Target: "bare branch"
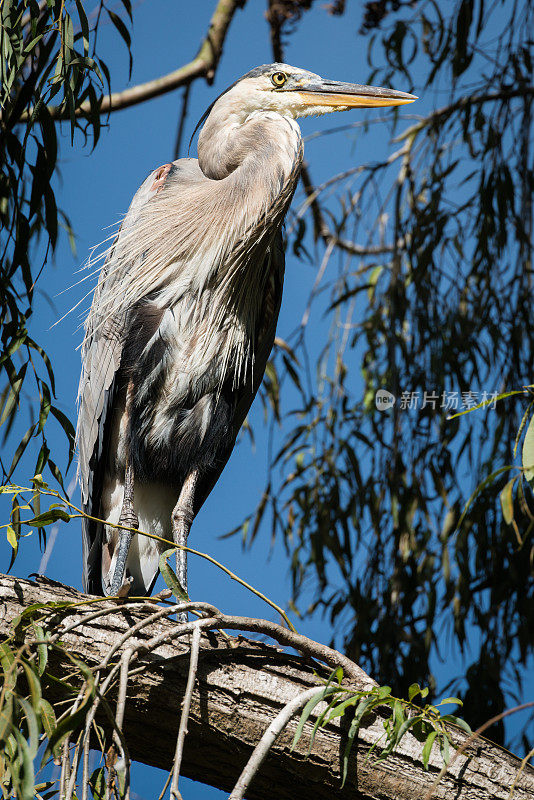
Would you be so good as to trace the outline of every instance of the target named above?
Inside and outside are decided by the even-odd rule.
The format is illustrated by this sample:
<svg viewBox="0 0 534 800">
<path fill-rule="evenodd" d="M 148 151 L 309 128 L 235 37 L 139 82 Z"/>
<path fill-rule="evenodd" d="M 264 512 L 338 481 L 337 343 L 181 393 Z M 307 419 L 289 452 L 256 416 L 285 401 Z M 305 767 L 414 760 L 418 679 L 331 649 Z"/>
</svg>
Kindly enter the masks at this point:
<svg viewBox="0 0 534 800">
<path fill-rule="evenodd" d="M 185 737 L 187 732 L 190 709 L 196 675 L 198 663 L 200 636 L 201 632 L 200 628 L 197 624 L 193 631 L 190 658 L 190 664 L 186 689 L 183 702 L 175 754 L 173 769 L 173 776 L 170 791 L 170 797 L 181 800 L 181 796 L 178 787 Z"/>
<path fill-rule="evenodd" d="M 250 783 L 262 765 L 269 751 L 274 743 L 296 712 L 303 708 L 306 703 L 313 697 L 324 692 L 324 687 L 312 687 L 293 698 L 278 714 L 268 727 L 252 754 L 240 776 L 228 800 L 243 800 Z"/>
</svg>

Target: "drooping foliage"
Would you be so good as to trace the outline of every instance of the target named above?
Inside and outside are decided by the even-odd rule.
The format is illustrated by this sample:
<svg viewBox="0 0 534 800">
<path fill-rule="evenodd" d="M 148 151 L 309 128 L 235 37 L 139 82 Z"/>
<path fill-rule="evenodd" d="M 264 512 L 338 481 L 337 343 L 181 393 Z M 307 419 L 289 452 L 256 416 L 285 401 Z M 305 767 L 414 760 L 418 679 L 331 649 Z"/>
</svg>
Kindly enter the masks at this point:
<svg viewBox="0 0 534 800">
<path fill-rule="evenodd" d="M 277 405 L 280 385 L 292 384 L 289 404 L 281 401 L 282 437 L 262 502 L 246 523 L 250 539 L 271 513 L 273 535 L 282 535 L 291 557 L 295 601 L 303 612 L 320 607 L 334 625 L 336 642 L 372 674 L 401 692 L 414 680 L 430 684 L 439 658 L 450 660 L 453 689 L 465 698 L 465 715 L 474 728 L 513 701 L 523 667 L 532 656 L 534 623 L 533 538 L 534 501 L 527 479 L 532 479 L 534 424 L 527 391 L 455 417 L 498 394 L 532 384 L 534 341 L 532 322 L 532 60 L 533 3 L 528 0 L 487 4 L 482 0 L 461 0 L 448 4 L 422 2 L 368 3 L 360 32 L 368 38 L 369 84 L 400 86 L 423 97 L 435 92 L 437 111 L 408 124 L 399 116 L 391 126 L 395 151 L 385 162 L 373 162 L 339 177 L 335 202 L 308 190 L 311 213 L 297 213 L 289 243 L 298 253 L 310 224 L 323 248 L 322 281 L 312 300 L 311 312 L 331 321 L 329 340 L 320 354 L 314 351 L 304 322 L 277 357 L 268 385 L 270 401 Z M 518 432 L 526 434 L 522 461 L 516 453 Z M 490 734 L 502 740 L 502 728 Z M 461 512 L 474 493 L 466 514 Z"/>
<path fill-rule="evenodd" d="M 0 152 L 0 423 L 2 430 L 3 454 L 0 464 L 4 483 L 10 480 L 31 439 L 41 440 L 34 471 L 39 474 L 47 467 L 62 485 L 62 473 L 56 462 L 60 454 L 51 456 L 46 437 L 46 422 L 51 414 L 64 430 L 69 443 L 69 464 L 73 454 L 74 434 L 72 423 L 55 404 L 54 368 L 41 345 L 28 332 L 38 283 L 45 266 L 52 258 L 62 227 L 74 241 L 68 216 L 57 206 L 54 187 L 58 153 L 57 118 L 64 118 L 70 125 L 72 143 L 76 135 L 97 144 L 100 130 L 100 103 L 109 86 L 110 77 L 106 65 L 97 52 L 97 30 L 102 15 L 108 16 L 130 51 L 130 36 L 124 19 L 102 1 L 89 18 L 82 2 L 66 3 L 62 0 L 50 0 L 38 3 L 34 0 L 6 0 L 1 4 L 0 35 L 1 43 Z M 9 436 L 18 413 L 28 418 L 29 427 L 20 441 L 14 443 Z M 131 13 L 130 0 L 123 0 L 123 12 L 127 21 Z M 34 395 L 38 398 L 37 405 L 30 401 Z"/>
<path fill-rule="evenodd" d="M 279 350 L 267 373 L 266 394 L 282 426 L 266 492 L 247 529 L 252 537 L 270 512 L 275 534 L 283 536 L 291 558 L 295 601 L 302 611 L 319 607 L 331 618 L 337 643 L 399 696 L 414 682 L 431 685 L 438 657 L 451 659 L 454 691 L 465 699 L 465 715 L 474 727 L 510 702 L 532 650 L 533 613 L 531 471 L 534 435 L 529 398 L 517 395 L 451 420 L 451 415 L 496 394 L 532 383 L 533 341 L 530 310 L 532 306 L 532 0 L 454 0 L 446 5 L 429 0 L 384 0 L 365 4 L 360 35 L 368 38 L 369 83 L 396 86 L 436 99 L 434 113 L 415 121 L 390 114 L 396 151 L 385 161 L 368 163 L 328 184 L 339 188 L 334 199 L 308 185 L 307 213 L 297 212 L 289 227 L 289 250 L 304 258 L 314 232 L 320 275 L 302 326 Z M 99 140 L 101 95 L 109 90 L 109 74 L 97 51 L 98 24 L 107 15 L 129 48 L 129 1 L 123 0 L 124 18 L 100 1 L 92 17 L 79 2 L 4 1 L 1 7 L 2 99 L 0 126 L 1 166 L 1 290 L 0 415 L 5 445 L 1 465 L 4 481 L 11 477 L 29 443 L 39 441 L 36 474 L 48 468 L 61 483 L 60 454 L 49 453 L 45 432 L 51 414 L 65 430 L 72 455 L 73 428 L 54 403 L 53 365 L 28 328 L 38 279 L 53 253 L 61 226 L 71 233 L 68 219 L 55 203 L 54 184 L 57 156 L 56 117 L 65 117 L 73 136 Z M 281 49 L 289 33 L 298 34 L 299 19 L 312 2 L 270 2 L 273 47 Z M 332 323 L 328 341 L 321 353 L 313 352 L 305 323 L 313 313 Z M 28 430 L 19 443 L 6 438 L 18 414 L 29 415 Z M 375 405 L 377 390 L 388 392 L 397 400 L 389 409 Z M 513 450 L 518 429 L 524 438 L 521 461 Z M 329 8 L 343 20 L 345 3 L 338 0 Z M 17 513 L 13 515 L 12 537 L 18 537 Z M 461 509 L 482 483 L 464 516 Z M 37 390 L 38 408 L 26 401 Z"/>
</svg>

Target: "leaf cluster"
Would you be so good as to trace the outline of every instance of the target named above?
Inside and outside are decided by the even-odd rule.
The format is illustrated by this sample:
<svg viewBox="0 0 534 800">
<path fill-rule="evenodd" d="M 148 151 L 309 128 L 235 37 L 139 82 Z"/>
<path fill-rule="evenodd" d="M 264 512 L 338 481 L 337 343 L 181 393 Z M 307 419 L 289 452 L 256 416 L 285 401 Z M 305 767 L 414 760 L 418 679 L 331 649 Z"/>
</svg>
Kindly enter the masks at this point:
<svg viewBox="0 0 534 800">
<path fill-rule="evenodd" d="M 95 688 L 92 673 L 84 663 L 67 653 L 44 623 L 47 616 L 68 608 L 69 603 L 36 603 L 26 608 L 12 623 L 12 634 L 0 644 L 0 663 L 2 670 L 2 680 L 0 692 L 0 784 L 4 798 L 15 796 L 21 800 L 32 800 L 37 794 L 44 800 L 57 795 L 57 788 L 53 780 L 38 784 L 38 775 L 51 758 L 58 759 L 65 739 L 81 725 L 94 698 Z M 66 678 L 60 679 L 49 672 L 50 653 L 57 648 L 71 661 L 74 676 L 81 675 L 84 679 L 83 693 L 79 695 L 79 687 Z M 60 684 L 71 699 L 71 708 L 58 716 L 55 708 L 46 697 L 45 687 L 51 680 Z"/>
<path fill-rule="evenodd" d="M 323 709 L 318 713 L 310 735 L 309 752 L 311 751 L 317 730 L 326 726 L 335 719 L 347 715 L 350 720 L 342 757 L 342 785 L 346 783 L 349 767 L 349 758 L 356 741 L 359 729 L 373 717 L 381 716 L 384 735 L 372 745 L 365 759 L 373 755 L 378 760 L 383 760 L 393 753 L 408 730 L 423 744 L 421 757 L 424 769 L 428 769 L 432 748 L 435 742 L 438 746 L 445 766 L 450 759 L 451 732 L 447 725 L 455 725 L 470 734 L 472 730 L 465 721 L 451 714 L 441 715 L 441 706 L 453 704 L 462 705 L 461 701 L 454 697 L 446 698 L 435 706 L 429 703 L 422 706 L 416 705 L 416 697 L 422 700 L 428 696 L 428 688 L 421 688 L 416 682 L 410 686 L 408 701 L 392 696 L 390 686 L 375 686 L 369 690 L 355 692 L 342 685 L 343 671 L 340 667 L 334 671 L 326 682 L 324 690 L 313 697 L 303 709 L 293 740 L 292 749 L 296 746 L 312 713 L 320 703 L 324 703 Z"/>
<path fill-rule="evenodd" d="M 474 725 L 506 707 L 505 686 L 520 685 L 522 668 L 534 648 L 533 497 L 528 481 L 532 468 L 530 398 L 525 391 L 470 415 L 454 413 L 494 394 L 507 393 L 531 382 L 534 347 L 531 320 L 532 294 L 532 67 L 529 44 L 534 12 L 532 0 L 487 5 L 481 0 L 459 0 L 447 5 L 428 2 L 382 5 L 385 13 L 369 35 L 370 84 L 412 87 L 420 97 L 444 85 L 443 106 L 401 130 L 399 117 L 391 123 L 396 149 L 387 159 L 366 163 L 339 178 L 335 200 L 316 198 L 312 220 L 298 212 L 293 237 L 308 242 L 310 222 L 329 220 L 334 245 L 321 287 L 309 300 L 317 319 L 322 312 L 329 335 L 319 351 L 303 325 L 288 338 L 293 376 L 278 351 L 269 374 L 266 403 L 275 404 L 282 424 L 280 433 L 273 427 L 273 454 L 267 487 L 256 510 L 245 522 L 248 542 L 269 519 L 273 536 L 281 535 L 290 553 L 295 602 L 303 613 L 322 608 L 341 637 L 349 655 L 397 693 L 414 679 L 435 689 L 432 661 L 449 647 L 472 661 L 451 682 L 464 699 L 466 716 Z M 376 408 L 375 395 L 385 388 L 397 399 L 389 412 Z M 524 455 L 513 483 L 507 483 L 519 435 Z M 496 25 L 506 36 L 491 37 Z"/>
<path fill-rule="evenodd" d="M 55 403 L 54 371 L 47 353 L 29 332 L 37 282 L 56 247 L 60 226 L 65 229 L 74 248 L 74 236 L 68 217 L 57 205 L 54 186 L 58 165 L 57 117 L 69 121 L 72 142 L 76 131 L 96 144 L 100 133 L 100 106 L 104 92 L 109 91 L 110 77 L 106 64 L 97 54 L 97 30 L 103 12 L 108 15 L 130 52 L 130 38 L 125 21 L 101 1 L 95 18 L 89 19 L 81 0 L 67 4 L 62 0 L 38 3 L 34 0 L 4 0 L 0 10 L 0 253 L 0 424 L 3 428 L 4 450 L 16 418 L 23 410 L 31 423 L 22 438 L 13 445 L 9 462 L 0 461 L 4 482 L 9 481 L 31 440 L 41 440 L 34 471 L 39 474 L 47 467 L 62 486 L 62 471 L 51 456 L 46 437 L 46 423 L 52 416 L 66 434 L 69 465 L 75 448 L 73 425 Z M 127 18 L 131 18 L 130 0 L 122 0 Z M 33 397 L 39 399 L 35 409 Z"/>
</svg>

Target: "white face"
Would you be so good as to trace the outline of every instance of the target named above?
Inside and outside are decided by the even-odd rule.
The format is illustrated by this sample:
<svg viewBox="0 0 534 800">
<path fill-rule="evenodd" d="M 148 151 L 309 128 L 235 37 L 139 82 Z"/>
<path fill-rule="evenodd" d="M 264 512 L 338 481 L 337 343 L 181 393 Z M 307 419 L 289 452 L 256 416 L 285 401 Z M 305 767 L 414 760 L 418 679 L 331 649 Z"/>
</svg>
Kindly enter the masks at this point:
<svg viewBox="0 0 534 800">
<path fill-rule="evenodd" d="M 354 108 L 398 105 L 411 102 L 417 98 L 413 96 L 392 90 L 325 80 L 319 75 L 284 64 L 276 64 L 261 74 L 244 78 L 218 99 L 217 104 L 224 105 L 226 112 L 238 118 L 240 125 L 253 113 L 269 112 L 278 114 L 291 119 L 313 115 L 320 115 Z"/>
<path fill-rule="evenodd" d="M 274 70 L 272 75 L 267 74 L 242 80 L 228 92 L 224 97 L 231 101 L 234 110 L 240 109 L 245 118 L 255 112 L 270 111 L 292 119 L 306 116 L 330 113 L 336 110 L 344 110 L 344 107 L 336 108 L 304 102 L 302 94 L 297 89 L 298 83 L 304 83 L 311 80 L 321 81 L 320 76 L 310 72 L 297 70 L 286 65 L 278 65 L 282 68 Z M 281 69 L 286 66 L 286 70 Z"/>
</svg>

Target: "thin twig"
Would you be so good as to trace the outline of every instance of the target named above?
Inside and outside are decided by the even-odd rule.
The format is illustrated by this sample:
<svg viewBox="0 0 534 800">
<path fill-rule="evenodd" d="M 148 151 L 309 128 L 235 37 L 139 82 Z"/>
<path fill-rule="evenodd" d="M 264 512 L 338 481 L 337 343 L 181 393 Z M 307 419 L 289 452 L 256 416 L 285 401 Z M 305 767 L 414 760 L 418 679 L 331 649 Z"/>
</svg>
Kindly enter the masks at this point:
<svg viewBox="0 0 534 800">
<path fill-rule="evenodd" d="M 189 673 L 183 703 L 177 740 L 174 760 L 172 781 L 170 791 L 170 797 L 178 800 L 182 800 L 178 787 L 183 750 L 184 743 L 187 730 L 191 702 L 197 670 L 201 630 L 198 624 L 196 624 L 193 631 L 191 647 Z"/>
<path fill-rule="evenodd" d="M 174 158 L 175 160 L 179 158 L 185 125 L 185 121 L 187 116 L 188 106 L 191 87 L 191 82 L 184 87 L 184 88 L 180 115 L 174 151 Z"/>
<path fill-rule="evenodd" d="M 123 738 L 122 733 L 126 703 L 127 688 L 129 673 L 129 665 L 133 653 L 133 649 L 129 648 L 121 655 L 119 683 L 119 689 L 116 708 L 115 721 L 115 729 L 113 733 L 113 741 L 118 748 L 124 764 L 125 770 L 125 797 L 129 796 L 130 776 L 130 759 L 128 758 L 123 746 Z M 115 770 L 115 764 L 109 770 Z"/>
<path fill-rule="evenodd" d="M 404 247 L 405 243 L 403 239 L 391 245 L 361 245 L 347 239 L 343 238 L 332 232 L 323 214 L 317 196 L 329 186 L 352 175 L 364 171 L 362 167 L 352 169 L 331 178 L 319 187 L 314 187 L 310 176 L 308 166 L 304 165 L 301 170 L 301 178 L 305 193 L 306 199 L 297 213 L 297 218 L 302 217 L 307 208 L 311 209 L 314 226 L 315 237 L 322 239 L 325 244 L 332 244 L 350 255 L 363 256 L 370 255 L 374 256 L 393 252 Z M 389 156 L 386 163 L 388 165 L 404 154 L 406 148 L 404 147 Z"/>
<path fill-rule="evenodd" d="M 165 616 L 169 616 L 174 613 L 178 614 L 187 611 L 199 609 L 212 615 L 216 615 L 220 614 L 218 609 L 210 604 L 201 602 L 201 603 L 190 602 L 186 603 L 178 603 L 161 610 L 140 621 L 126 631 L 120 639 L 116 642 L 98 667 L 98 669 L 105 669 L 114 655 L 127 640 L 134 634 Z"/>
<path fill-rule="evenodd" d="M 301 693 L 287 704 L 279 713 L 271 723 L 255 748 L 230 795 L 228 800 L 242 800 L 253 778 L 263 763 L 270 749 L 280 734 L 284 729 L 294 714 L 316 695 L 324 692 L 324 686 L 318 687 L 313 687 Z"/>
<path fill-rule="evenodd" d="M 133 648 L 129 648 L 123 652 L 121 658 L 119 684 L 119 691 L 117 699 L 116 712 L 115 720 L 117 728 L 121 729 L 123 725 L 126 701 L 127 687 L 129 672 L 129 665 L 133 652 Z"/>
<path fill-rule="evenodd" d="M 51 637 L 49 641 L 53 645 L 58 639 L 63 637 L 77 627 L 84 625 L 96 619 L 111 613 L 116 613 L 118 608 L 116 603 L 110 601 L 110 605 L 105 608 L 101 608 L 96 611 L 83 616 L 68 625 L 65 628 L 59 627 L 63 625 L 63 621 L 57 626 L 58 632 Z M 134 603 L 128 603 L 128 610 L 141 610 L 146 607 L 153 608 L 157 608 L 156 604 L 148 602 Z M 57 614 L 57 609 L 51 609 L 52 613 Z M 107 600 L 107 598 L 102 598 L 102 600 Z M 72 610 L 68 608 L 66 610 Z"/>
<path fill-rule="evenodd" d="M 76 751 L 73 761 L 76 762 L 74 767 L 74 777 L 73 779 L 69 753 L 70 743 L 70 734 L 68 734 L 63 745 L 60 784 L 60 800 L 64 800 L 64 798 L 70 798 L 72 794 L 73 786 L 71 788 L 71 779 L 75 780 L 77 767 Z M 77 710 L 81 702 L 84 695 L 87 683 L 85 680 L 80 689 L 72 707 L 67 716 L 72 716 Z"/>
<path fill-rule="evenodd" d="M 360 667 L 343 654 L 269 620 L 238 616 L 219 614 L 213 617 L 202 619 L 196 622 L 183 623 L 154 637 L 145 643 L 136 646 L 136 653 L 152 651 L 161 644 L 168 643 L 179 636 L 192 632 L 196 624 L 203 630 L 223 628 L 229 630 L 245 630 L 267 635 L 284 645 L 295 649 L 305 655 L 318 659 L 333 669 L 341 667 L 345 677 L 354 681 L 361 686 L 363 682 L 368 689 L 376 684 L 363 671 Z"/>
<path fill-rule="evenodd" d="M 449 105 L 439 108 L 426 117 L 422 118 L 419 122 L 411 126 L 393 140 L 394 142 L 398 142 L 416 135 L 423 129 L 433 124 L 438 120 L 451 116 L 455 112 L 474 105 L 481 105 L 487 102 L 493 102 L 501 100 L 509 100 L 518 97 L 530 97 L 534 96 L 534 86 L 521 86 L 519 87 L 511 87 L 478 95 L 470 95 L 459 98 L 458 100 Z"/>
<path fill-rule="evenodd" d="M 84 736 L 83 741 L 83 760 L 82 783 L 82 800 L 87 800 L 88 796 L 89 772 L 89 763 L 90 741 L 90 736 Z"/>
<path fill-rule="evenodd" d="M 305 327 L 307 325 L 311 311 L 312 304 L 318 290 L 335 245 L 334 241 L 329 241 L 326 247 L 320 267 L 318 271 L 311 291 L 309 295 L 307 304 L 301 322 L 301 327 Z"/>
<path fill-rule="evenodd" d="M 534 756 L 534 747 L 525 755 L 521 761 L 521 764 L 519 768 L 512 784 L 509 791 L 508 800 L 511 800 L 517 784 L 521 775 L 528 763 Z"/>
<path fill-rule="evenodd" d="M 69 744 L 68 738 L 64 743 L 62 747 L 61 770 L 60 777 L 59 796 L 59 800 L 64 800 L 65 794 L 65 788 L 66 784 L 69 780 L 70 776 Z"/>
</svg>

